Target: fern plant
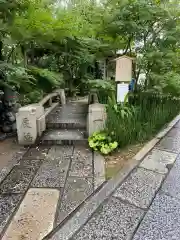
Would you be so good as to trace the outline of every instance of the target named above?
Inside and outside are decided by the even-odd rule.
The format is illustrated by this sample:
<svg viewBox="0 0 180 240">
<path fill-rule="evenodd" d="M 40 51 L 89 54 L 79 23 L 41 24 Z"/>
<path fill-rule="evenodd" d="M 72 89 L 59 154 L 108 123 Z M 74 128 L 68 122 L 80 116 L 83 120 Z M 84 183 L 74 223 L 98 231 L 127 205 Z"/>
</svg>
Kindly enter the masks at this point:
<svg viewBox="0 0 180 240">
<path fill-rule="evenodd" d="M 23 92 L 27 92 L 31 90 L 36 84 L 36 78 L 28 72 L 26 68 L 20 66 L 5 62 L 0 62 L 0 75 L 1 79 L 0 84 L 1 87 L 7 87 L 11 89 L 19 90 Z"/>
<path fill-rule="evenodd" d="M 33 75 L 37 80 L 37 85 L 46 92 L 51 92 L 52 90 L 52 89 L 63 86 L 64 82 L 63 76 L 60 74 L 54 72 L 47 69 L 44 69 L 32 66 L 29 66 L 28 69 L 29 74 Z"/>
</svg>

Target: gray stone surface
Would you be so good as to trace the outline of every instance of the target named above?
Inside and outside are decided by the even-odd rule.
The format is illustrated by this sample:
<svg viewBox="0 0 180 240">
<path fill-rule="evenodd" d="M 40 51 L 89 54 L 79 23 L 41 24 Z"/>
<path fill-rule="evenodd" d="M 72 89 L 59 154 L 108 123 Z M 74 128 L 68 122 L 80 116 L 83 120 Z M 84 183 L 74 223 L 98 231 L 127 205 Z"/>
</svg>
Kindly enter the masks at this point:
<svg viewBox="0 0 180 240">
<path fill-rule="evenodd" d="M 176 128 L 180 128 L 180 120 L 175 126 Z"/>
<path fill-rule="evenodd" d="M 48 147 L 40 146 L 36 146 L 38 147 L 33 147 L 28 150 L 25 154 L 24 157 L 30 159 L 45 159 L 47 154 L 49 150 L 49 148 Z"/>
<path fill-rule="evenodd" d="M 48 156 L 47 154 L 47 159 L 50 160 L 57 159 L 57 158 L 61 159 L 65 156 L 71 156 L 73 153 L 73 146 L 52 146 L 49 151 Z"/>
<path fill-rule="evenodd" d="M 108 201 L 108 203 L 104 205 L 103 205 L 99 212 L 97 212 L 93 218 L 82 228 L 78 234 L 74 236 L 72 240 L 112 240 L 110 239 L 117 240 L 126 240 L 130 239 L 134 231 L 142 217 L 144 212 L 141 210 L 133 206 L 126 204 L 123 203 L 116 199 L 112 198 Z"/>
<path fill-rule="evenodd" d="M 158 190 L 164 177 L 162 174 L 157 173 L 141 168 L 137 168 L 139 169 L 134 170 L 130 175 L 122 184 L 116 191 L 114 194 L 115 197 L 118 197 L 124 200 L 126 200 L 135 205 L 142 208 L 146 208 L 149 206 L 155 195 L 157 190 Z"/>
<path fill-rule="evenodd" d="M 148 154 L 140 165 L 140 167 L 141 167 L 158 172 L 164 174 L 166 174 L 168 171 L 168 165 L 172 165 L 174 162 L 177 156 L 177 154 L 164 151 L 162 151 L 158 149 L 155 149 Z"/>
<path fill-rule="evenodd" d="M 10 166 L 8 167 L 4 167 L 0 172 L 0 183 L 3 181 L 6 176 L 11 170 L 13 168 L 13 164 L 11 168 Z"/>
<path fill-rule="evenodd" d="M 12 147 L 12 152 L 8 152 L 11 151 L 11 150 L 7 149 L 6 149 L 8 144 L 6 144 L 5 149 L 7 152 L 0 152 L 0 163 L 4 162 L 2 169 L 0 166 L 0 184 L 3 181 L 7 174 L 9 174 L 9 173 L 15 165 L 19 164 L 19 162 L 22 158 L 26 151 L 26 149 L 24 148 L 18 149 L 18 151 L 16 151 L 17 147 L 15 146 L 13 150 L 13 146 L 10 145 L 9 148 L 11 148 Z"/>
<path fill-rule="evenodd" d="M 139 163 L 136 161 L 131 161 L 131 164 L 129 164 L 125 165 L 123 169 L 113 178 L 109 180 L 106 184 L 87 201 L 86 200 L 83 206 L 83 207 L 78 210 L 61 228 L 57 228 L 52 236 L 46 236 L 48 237 L 43 240 L 50 240 L 48 239 L 55 240 L 66 240 L 71 239 L 72 236 L 90 219 L 92 215 L 101 205 L 114 191 L 119 185 L 128 175 L 137 165 Z"/>
<path fill-rule="evenodd" d="M 175 127 L 171 129 L 167 134 L 168 137 L 180 138 L 180 129 Z"/>
<path fill-rule="evenodd" d="M 61 203 L 60 210 L 59 208 L 58 213 L 57 224 L 58 224 L 64 220 L 72 211 L 76 209 L 76 207 L 84 201 L 93 191 L 93 189 L 92 178 L 85 178 L 69 177 L 67 180 L 63 197 Z"/>
<path fill-rule="evenodd" d="M 82 146 L 76 146 L 74 150 L 73 159 L 72 157 L 72 162 L 69 174 L 70 176 L 79 177 L 93 177 L 93 169 L 92 164 L 93 159 L 92 152 L 91 150 Z"/>
<path fill-rule="evenodd" d="M 180 151 L 180 137 L 175 137 L 177 138 L 172 137 L 168 137 L 168 136 L 164 138 L 160 141 L 160 143 L 156 145 L 157 148 L 162 150 L 171 151 L 169 152 L 179 153 Z"/>
<path fill-rule="evenodd" d="M 22 158 L 16 165 L 22 168 L 29 168 L 34 169 L 35 172 L 38 168 L 39 168 L 41 164 L 41 160 L 39 159 L 34 159 Z"/>
<path fill-rule="evenodd" d="M 64 187 L 66 177 L 70 162 L 70 157 L 63 157 L 63 154 L 61 157 L 53 159 L 51 159 L 48 161 L 43 163 L 35 176 L 31 185 L 33 187 L 50 187 L 54 188 L 55 187 L 60 188 Z"/>
<path fill-rule="evenodd" d="M 16 208 L 18 204 L 22 197 L 22 195 L 20 194 L 9 194 L 7 195 L 0 195 L 0 234 L 3 229 L 8 221 L 10 217 Z"/>
<path fill-rule="evenodd" d="M 16 168 L 15 166 L 7 177 L 6 175 L 6 177 L 0 186 L 0 193 L 24 193 L 27 189 L 34 176 L 36 171 L 37 171 L 36 167 L 28 168 L 20 166 L 16 166 Z"/>
<path fill-rule="evenodd" d="M 50 126 L 55 127 L 59 125 L 61 128 L 65 128 L 69 127 L 71 128 L 78 127 L 82 128 L 83 126 L 85 129 L 86 125 L 86 117 L 88 108 L 87 104 L 73 103 L 69 103 L 67 104 L 59 107 L 54 110 L 47 118 L 47 124 L 50 128 Z"/>
<path fill-rule="evenodd" d="M 179 240 L 180 238 L 180 202 L 176 200 L 171 197 L 161 193 L 157 195 L 150 209 L 147 213 L 141 224 L 134 237 L 133 240 Z"/>
<path fill-rule="evenodd" d="M 48 130 L 44 135 L 42 139 L 43 141 L 46 140 L 54 141 L 69 140 L 83 140 L 84 138 L 84 131 L 76 130 L 67 130 L 61 129 L 63 130 L 59 130 L 53 129 L 55 130 Z"/>
<path fill-rule="evenodd" d="M 169 174 L 165 180 L 162 186 L 162 190 L 167 193 L 170 194 L 170 195 L 180 199 L 180 154 L 177 158 L 175 163 Z"/>
<path fill-rule="evenodd" d="M 96 189 L 102 185 L 100 184 L 103 184 L 104 183 L 106 179 L 105 178 L 105 161 L 104 157 L 100 154 L 95 152 L 94 155 L 94 189 Z"/>
<path fill-rule="evenodd" d="M 146 144 L 133 158 L 133 159 L 137 161 L 141 161 L 147 154 L 148 152 L 152 150 L 155 145 L 159 142 L 159 139 L 155 138 L 154 138 Z"/>
<path fill-rule="evenodd" d="M 29 189 L 20 205 L 11 222 L 3 235 L 2 240 L 42 240 L 44 236 L 48 234 L 53 228 L 54 219 L 57 205 L 59 197 L 59 191 L 55 189 Z"/>
</svg>

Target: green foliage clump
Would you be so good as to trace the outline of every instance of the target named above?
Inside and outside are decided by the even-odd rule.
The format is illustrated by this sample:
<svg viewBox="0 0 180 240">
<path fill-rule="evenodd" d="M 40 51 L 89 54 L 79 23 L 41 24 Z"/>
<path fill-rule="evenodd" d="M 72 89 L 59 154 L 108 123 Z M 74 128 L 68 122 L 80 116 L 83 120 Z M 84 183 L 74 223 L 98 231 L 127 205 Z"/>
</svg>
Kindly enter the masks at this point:
<svg viewBox="0 0 180 240">
<path fill-rule="evenodd" d="M 0 84 L 1 87 L 6 87 L 20 91 L 25 92 L 29 92 L 36 84 L 36 79 L 32 75 L 28 73 L 27 69 L 23 67 L 18 65 L 14 65 L 10 63 L 6 63 L 1 61 L 0 64 L 1 79 Z"/>
<path fill-rule="evenodd" d="M 136 142 L 143 142 L 147 140 L 157 133 L 164 125 L 175 117 L 179 113 L 180 105 L 180 100 L 176 98 L 169 96 L 163 96 L 144 93 L 142 96 L 136 95 L 133 100 L 131 96 L 131 103 L 127 103 L 124 105 L 120 104 L 114 105 L 113 101 L 109 101 L 107 105 L 107 116 L 106 127 L 108 133 L 114 132 L 113 139 L 117 141 L 119 146 L 123 147 L 127 145 L 132 144 Z"/>
<path fill-rule="evenodd" d="M 118 144 L 117 142 L 112 140 L 112 137 L 105 132 L 97 132 L 90 136 L 88 140 L 89 144 L 89 145 L 92 149 L 96 151 L 100 151 L 102 154 L 106 155 L 110 153 L 115 150 L 118 146 Z"/>
<path fill-rule="evenodd" d="M 61 87 L 62 86 L 64 82 L 63 77 L 62 75 L 55 72 L 51 71 L 47 69 L 44 69 L 32 66 L 29 66 L 28 69 L 29 73 L 36 79 L 37 79 L 37 86 L 46 92 L 50 92 L 55 88 Z"/>
<path fill-rule="evenodd" d="M 44 92 L 41 90 L 34 90 L 28 93 L 24 94 L 22 94 L 20 95 L 20 99 L 19 99 L 22 106 L 25 105 L 31 104 L 33 103 L 37 103 L 41 100 L 42 100 L 44 96 Z"/>
<path fill-rule="evenodd" d="M 103 104 L 106 104 L 108 100 L 108 96 L 114 96 L 115 94 L 115 82 L 111 80 L 107 80 L 98 79 L 94 80 L 89 80 L 88 82 L 88 86 L 91 92 L 92 90 L 96 92 L 98 96 L 99 102 Z"/>
</svg>

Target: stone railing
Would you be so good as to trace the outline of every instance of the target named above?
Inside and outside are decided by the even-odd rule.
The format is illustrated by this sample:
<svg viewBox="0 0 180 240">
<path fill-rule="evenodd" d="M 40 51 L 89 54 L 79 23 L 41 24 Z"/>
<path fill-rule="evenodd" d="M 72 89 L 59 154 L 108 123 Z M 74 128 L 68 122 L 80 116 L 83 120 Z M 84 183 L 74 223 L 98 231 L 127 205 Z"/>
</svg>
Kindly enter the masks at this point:
<svg viewBox="0 0 180 240">
<path fill-rule="evenodd" d="M 46 129 L 46 117 L 60 102 L 62 105 L 66 103 L 65 93 L 63 89 L 58 89 L 44 97 L 39 103 L 27 105 L 19 109 L 18 113 L 16 115 L 17 130 L 18 140 L 19 144 L 24 145 L 31 145 L 35 143 L 37 138 L 41 136 L 42 134 Z"/>
<path fill-rule="evenodd" d="M 87 128 L 88 136 L 90 136 L 95 132 L 100 131 L 104 129 L 107 116 L 106 115 L 106 108 L 104 104 L 100 104 L 98 100 L 98 97 L 96 92 L 91 92 L 89 95 L 88 103 L 89 103 L 88 113 L 87 120 Z"/>
</svg>

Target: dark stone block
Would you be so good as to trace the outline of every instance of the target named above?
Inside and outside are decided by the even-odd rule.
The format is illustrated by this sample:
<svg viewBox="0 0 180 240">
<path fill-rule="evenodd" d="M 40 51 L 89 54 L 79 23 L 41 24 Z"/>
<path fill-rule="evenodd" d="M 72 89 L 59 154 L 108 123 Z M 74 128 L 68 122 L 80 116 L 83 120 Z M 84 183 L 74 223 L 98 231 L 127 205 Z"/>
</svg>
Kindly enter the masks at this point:
<svg viewBox="0 0 180 240">
<path fill-rule="evenodd" d="M 42 146 L 38 146 L 34 148 L 30 148 L 24 156 L 24 158 L 33 159 L 42 159 L 46 158 L 47 152 L 48 154 L 49 148 L 47 147 Z"/>
<path fill-rule="evenodd" d="M 7 195 L 0 195 L 0 232 L 2 231 L 6 224 L 8 220 L 16 208 L 18 204 L 22 197 L 22 195 L 20 194 L 9 194 Z"/>
<path fill-rule="evenodd" d="M 1 184 L 0 187 L 0 193 L 24 193 L 27 189 L 33 178 L 37 170 L 38 167 L 39 169 L 39 165 L 35 165 L 34 167 L 27 167 L 19 166 L 15 166 L 10 173 L 9 173 Z"/>
<path fill-rule="evenodd" d="M 93 192 L 93 188 L 92 179 L 90 178 L 83 178 L 69 177 L 67 180 L 63 197 L 61 200 L 61 206 L 59 210 L 58 215 L 57 224 L 59 224 L 61 222 L 74 210 Z"/>
<path fill-rule="evenodd" d="M 99 212 L 96 213 L 93 218 L 89 220 L 87 224 L 80 230 L 80 232 L 73 237 L 72 240 L 124 240 L 131 239 L 132 235 L 141 219 L 144 213 L 142 210 L 128 204 L 125 204 L 118 200 L 113 198 L 111 198 L 108 202 L 108 203 L 103 205 Z"/>
<path fill-rule="evenodd" d="M 31 185 L 33 187 L 52 187 L 61 188 L 64 186 L 66 177 L 70 162 L 70 157 L 64 157 L 63 159 L 62 155 L 60 158 L 51 159 L 47 162 L 43 163 L 39 170 L 38 171 Z"/>
<path fill-rule="evenodd" d="M 133 239 L 134 240 L 161 240 L 159 239 L 166 240 L 179 240 L 180 236 L 180 202 L 175 199 L 174 199 L 170 196 L 169 196 L 162 194 L 158 194 L 152 204 L 151 207 L 144 218 Z"/>
</svg>

